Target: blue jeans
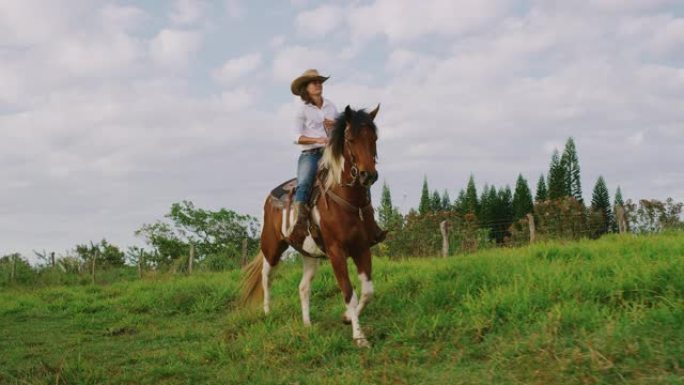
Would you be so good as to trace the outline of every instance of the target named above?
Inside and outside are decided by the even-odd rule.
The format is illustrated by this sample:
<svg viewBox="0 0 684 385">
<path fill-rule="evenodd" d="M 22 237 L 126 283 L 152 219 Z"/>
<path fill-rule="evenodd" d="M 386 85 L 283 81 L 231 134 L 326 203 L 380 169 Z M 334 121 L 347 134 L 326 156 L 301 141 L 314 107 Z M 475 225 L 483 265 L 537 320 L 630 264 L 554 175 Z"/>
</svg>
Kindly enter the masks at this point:
<svg viewBox="0 0 684 385">
<path fill-rule="evenodd" d="M 311 193 L 311 189 L 313 185 L 318 168 L 318 163 L 322 156 L 322 152 L 302 152 L 298 160 L 297 179 L 297 187 L 294 198 L 295 202 L 308 202 Z"/>
</svg>

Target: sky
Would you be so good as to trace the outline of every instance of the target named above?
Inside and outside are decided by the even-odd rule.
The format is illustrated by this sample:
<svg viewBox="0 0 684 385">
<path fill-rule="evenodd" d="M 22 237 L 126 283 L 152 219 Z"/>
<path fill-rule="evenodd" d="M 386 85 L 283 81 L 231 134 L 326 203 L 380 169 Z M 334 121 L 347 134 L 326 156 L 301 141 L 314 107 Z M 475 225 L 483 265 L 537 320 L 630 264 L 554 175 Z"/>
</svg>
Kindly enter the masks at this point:
<svg viewBox="0 0 684 385">
<path fill-rule="evenodd" d="M 231 0 L 202 1 L 0 0 L 0 213 L 0 256 L 16 251 L 31 259 L 34 250 L 65 254 L 76 245 L 105 238 L 119 247 L 145 244 L 133 233 L 144 224 L 162 220 L 172 203 L 190 199 L 197 207 L 213 210 L 225 208 L 260 218 L 264 199 L 271 188 L 294 176 L 299 149 L 292 142 L 294 114 L 299 102 L 289 91 L 290 82 L 310 67 L 332 77 L 324 84 L 324 95 L 339 107 L 370 108 L 381 105 L 377 120 L 380 181 L 372 189 L 377 204 L 383 182 L 389 184 L 395 205 L 405 212 L 418 205 L 423 178 L 427 178 L 431 190 L 447 191 L 454 199 L 473 173 L 477 185 L 513 186 L 520 172 L 534 189 L 540 175 L 547 172 L 553 149 L 562 150 L 567 137 L 573 137 L 577 145 L 585 200 L 589 199 L 598 175 L 605 177 L 611 196 L 619 185 L 626 199 L 684 197 L 684 1 L 678 0 L 499 0 L 253 1 Z"/>
</svg>

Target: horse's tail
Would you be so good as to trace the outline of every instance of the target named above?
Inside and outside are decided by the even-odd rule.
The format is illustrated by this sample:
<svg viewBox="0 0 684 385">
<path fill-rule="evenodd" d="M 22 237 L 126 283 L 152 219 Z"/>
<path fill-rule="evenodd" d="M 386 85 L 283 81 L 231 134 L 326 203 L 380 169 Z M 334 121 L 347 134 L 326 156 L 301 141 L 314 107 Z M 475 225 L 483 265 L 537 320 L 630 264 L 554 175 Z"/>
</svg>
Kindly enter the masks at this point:
<svg viewBox="0 0 684 385">
<path fill-rule="evenodd" d="M 243 268 L 243 272 L 241 302 L 243 305 L 255 302 L 259 299 L 263 299 L 262 274 L 264 259 L 264 255 L 262 251 L 260 251 L 251 262 Z"/>
</svg>

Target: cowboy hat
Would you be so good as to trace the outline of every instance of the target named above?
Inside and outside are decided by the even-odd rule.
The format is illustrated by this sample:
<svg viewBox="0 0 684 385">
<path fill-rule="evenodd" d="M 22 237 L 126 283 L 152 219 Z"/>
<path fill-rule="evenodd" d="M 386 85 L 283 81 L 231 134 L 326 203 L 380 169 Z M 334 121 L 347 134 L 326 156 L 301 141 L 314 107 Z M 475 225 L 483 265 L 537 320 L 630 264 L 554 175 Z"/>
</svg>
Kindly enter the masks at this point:
<svg viewBox="0 0 684 385">
<path fill-rule="evenodd" d="M 326 81 L 330 77 L 321 76 L 315 68 L 307 70 L 300 76 L 293 81 L 291 85 L 291 92 L 295 95 L 300 96 L 303 87 L 309 82 L 314 80 L 318 80 L 322 83 Z"/>
</svg>

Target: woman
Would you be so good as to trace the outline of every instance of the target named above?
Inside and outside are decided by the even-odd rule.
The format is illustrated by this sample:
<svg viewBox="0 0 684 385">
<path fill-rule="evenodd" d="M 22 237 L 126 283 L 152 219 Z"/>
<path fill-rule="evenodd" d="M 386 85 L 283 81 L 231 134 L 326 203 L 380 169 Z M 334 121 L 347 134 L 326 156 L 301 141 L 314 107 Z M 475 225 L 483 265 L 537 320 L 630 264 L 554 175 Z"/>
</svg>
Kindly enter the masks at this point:
<svg viewBox="0 0 684 385">
<path fill-rule="evenodd" d="M 329 100 L 324 98 L 322 94 L 322 85 L 329 77 L 321 76 L 316 69 L 309 69 L 291 83 L 291 92 L 302 99 L 303 103 L 299 108 L 296 114 L 295 133 L 295 144 L 299 144 L 302 151 L 299 157 L 297 173 L 297 187 L 294 199 L 294 205 L 298 216 L 293 230 L 289 236 L 290 243 L 301 244 L 308 234 L 309 207 L 307 205 L 318 168 L 318 163 L 321 158 L 328 139 L 329 132 L 333 129 L 338 112 L 334 104 Z M 376 232 L 373 237 L 371 244 L 376 244 L 384 239 L 386 233 L 375 224 Z"/>
</svg>

